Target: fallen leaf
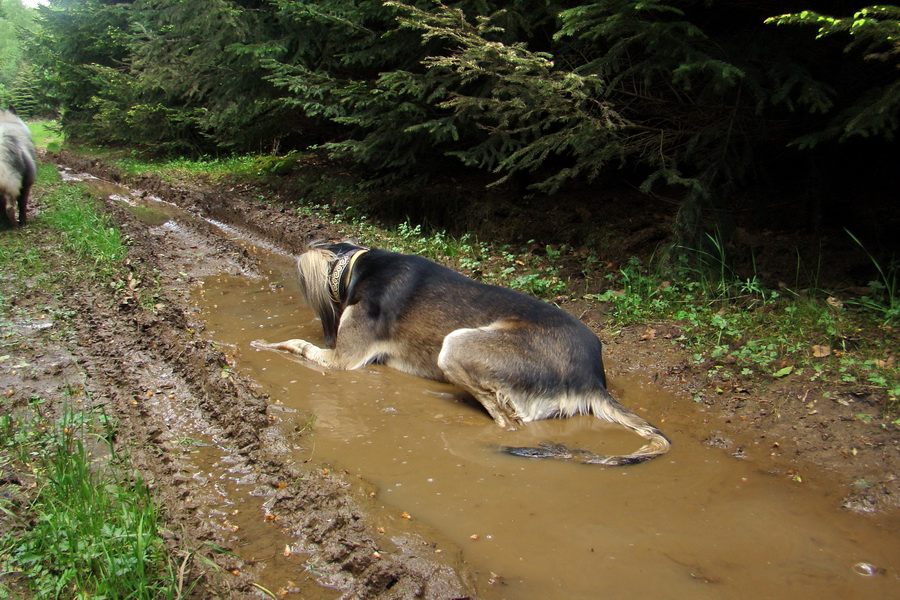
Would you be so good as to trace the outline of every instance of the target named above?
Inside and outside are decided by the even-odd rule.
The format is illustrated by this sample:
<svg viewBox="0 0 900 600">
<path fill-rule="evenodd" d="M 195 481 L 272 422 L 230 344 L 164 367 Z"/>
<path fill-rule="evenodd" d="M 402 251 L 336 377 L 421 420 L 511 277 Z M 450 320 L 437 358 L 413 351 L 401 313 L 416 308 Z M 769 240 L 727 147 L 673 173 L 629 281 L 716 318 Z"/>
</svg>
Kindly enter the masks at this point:
<svg viewBox="0 0 900 600">
<path fill-rule="evenodd" d="M 887 368 L 893 368 L 896 363 L 896 358 L 892 356 L 886 359 L 878 359 L 874 360 L 874 363 L 877 367 L 886 369 Z"/>
<path fill-rule="evenodd" d="M 781 369 L 774 373 L 772 377 L 779 378 L 789 375 L 793 370 L 793 366 L 788 366 Z"/>
<path fill-rule="evenodd" d="M 830 356 L 832 352 L 832 349 L 830 345 L 813 345 L 812 348 L 814 357 L 818 358 L 822 358 Z"/>
</svg>

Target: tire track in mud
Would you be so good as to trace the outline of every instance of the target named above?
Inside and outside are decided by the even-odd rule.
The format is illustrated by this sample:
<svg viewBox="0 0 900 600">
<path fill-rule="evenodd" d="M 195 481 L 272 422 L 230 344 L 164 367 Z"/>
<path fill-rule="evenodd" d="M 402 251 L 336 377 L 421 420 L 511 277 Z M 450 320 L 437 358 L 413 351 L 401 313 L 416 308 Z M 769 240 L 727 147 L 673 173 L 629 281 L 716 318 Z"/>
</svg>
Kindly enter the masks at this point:
<svg viewBox="0 0 900 600">
<path fill-rule="evenodd" d="M 303 598 L 472 598 L 472 585 L 459 556 L 444 543 L 440 554 L 407 522 L 392 523 L 386 532 L 374 527 L 358 485 L 319 466 L 286 462 L 287 445 L 267 411 L 267 398 L 239 375 L 230 371 L 230 358 L 201 335 L 202 323 L 192 321 L 191 284 L 214 271 L 253 273 L 254 259 L 240 245 L 177 218 L 177 225 L 148 226 L 131 215 L 120 203 L 106 198 L 106 209 L 130 239 L 128 254 L 132 275 L 115 290 L 77 290 L 66 301 L 77 334 L 70 342 L 72 354 L 84 376 L 89 397 L 118 419 L 117 443 L 123 446 L 152 488 L 169 527 L 173 550 L 197 552 L 218 563 L 222 571 L 206 573 L 207 591 L 226 597 L 261 597 L 253 582 L 274 580 L 267 570 L 295 571 L 296 575 L 276 589 L 302 593 Z M 270 555 L 245 556 L 241 548 L 253 544 L 264 519 L 263 532 L 288 554 L 301 553 L 292 563 Z M 196 447 L 187 440 L 204 443 L 206 460 L 223 466 L 225 482 L 213 486 L 196 462 Z M 290 248 L 302 248 L 308 236 L 321 236 L 325 228 L 317 223 L 300 223 L 293 217 Z M 220 205 L 223 199 L 206 198 L 201 192 L 182 191 L 164 196 L 189 209 L 205 202 Z M 223 489 L 241 487 L 245 495 L 240 512 L 223 508 Z M 272 233 L 273 221 L 228 224 Z M 301 588 L 309 570 L 320 583 L 338 590 Z M 97 169 L 72 159 L 63 161 L 77 171 Z M 226 215 L 242 214 L 234 207 L 210 216 L 227 222 Z M 256 533 L 244 533 L 238 523 L 257 523 Z M 206 541 L 238 555 L 218 553 Z"/>
</svg>

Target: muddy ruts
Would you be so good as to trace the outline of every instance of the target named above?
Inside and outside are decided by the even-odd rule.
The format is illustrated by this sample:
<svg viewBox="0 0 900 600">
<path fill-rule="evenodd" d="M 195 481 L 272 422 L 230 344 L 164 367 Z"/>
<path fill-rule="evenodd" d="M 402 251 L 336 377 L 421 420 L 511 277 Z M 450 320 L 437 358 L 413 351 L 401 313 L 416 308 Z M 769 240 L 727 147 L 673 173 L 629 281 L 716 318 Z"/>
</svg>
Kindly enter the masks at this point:
<svg viewBox="0 0 900 600">
<path fill-rule="evenodd" d="M 252 268 L 235 244 L 200 227 L 188 240 L 165 234 L 166 228 L 147 228 L 111 199 L 105 206 L 130 240 L 128 248 L 129 264 L 138 285 L 73 291 L 66 301 L 77 330 L 71 342 L 88 379 L 88 391 L 119 417 L 122 439 L 137 440 L 141 457 L 136 464 L 159 495 L 169 487 L 165 500 L 165 509 L 180 529 L 198 530 L 189 537 L 227 546 L 217 529 L 201 518 L 191 501 L 190 478 L 185 478 L 178 456 L 164 440 L 168 414 L 155 408 L 156 388 L 167 382 L 179 381 L 171 391 L 180 406 L 200 408 L 198 419 L 226 433 L 219 441 L 234 450 L 256 492 L 268 497 L 266 511 L 277 516 L 277 528 L 290 535 L 317 566 L 318 579 L 345 591 L 344 597 L 401 600 L 417 598 L 473 597 L 471 580 L 451 551 L 434 556 L 432 548 L 414 536 L 385 536 L 374 531 L 359 504 L 359 499 L 338 475 L 292 460 L 291 446 L 268 413 L 266 397 L 257 393 L 220 348 L 202 336 L 203 322 L 195 321 L 189 299 L 189 282 L 196 280 L 192 268 L 199 268 L 195 256 L 198 245 L 229 272 Z M 207 555 L 230 572 L 242 572 L 247 565 L 237 556 Z M 227 580 L 244 592 L 252 591 L 244 575 Z M 191 227 L 189 222 L 179 222 L 175 230 Z"/>
</svg>

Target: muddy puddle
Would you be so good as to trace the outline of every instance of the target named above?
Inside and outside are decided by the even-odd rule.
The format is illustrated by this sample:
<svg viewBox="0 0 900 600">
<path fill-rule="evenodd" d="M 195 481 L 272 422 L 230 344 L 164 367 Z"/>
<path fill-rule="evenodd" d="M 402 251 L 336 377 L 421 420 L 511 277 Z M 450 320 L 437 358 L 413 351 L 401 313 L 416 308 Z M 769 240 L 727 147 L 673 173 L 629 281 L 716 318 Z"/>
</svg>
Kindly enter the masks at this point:
<svg viewBox="0 0 900 600">
<path fill-rule="evenodd" d="M 900 550 L 895 522 L 840 511 L 838 499 L 782 475 L 763 474 L 754 464 L 698 442 L 710 432 L 701 431 L 696 412 L 681 415 L 674 395 L 633 373 L 612 378 L 611 389 L 621 400 L 659 426 L 673 440 L 673 451 L 659 459 L 636 467 L 610 468 L 517 458 L 496 452 L 499 445 L 529 445 L 549 439 L 603 453 L 629 453 L 643 441 L 622 429 L 587 417 L 531 423 L 518 432 L 501 431 L 484 411 L 450 386 L 427 381 L 377 366 L 354 372 L 330 372 L 312 367 L 294 356 L 251 348 L 252 340 L 279 341 L 298 337 L 322 344 L 321 327 L 300 299 L 292 258 L 248 240 L 261 259 L 263 277 L 234 274 L 209 275 L 192 297 L 206 324 L 206 335 L 234 355 L 237 367 L 270 395 L 270 411 L 292 443 L 293 460 L 321 464 L 371 482 L 384 509 L 377 518 L 408 518 L 439 530 L 457 548 L 476 574 L 479 597 L 523 600 L 654 597 L 673 599 L 736 599 L 749 597 L 802 599 L 895 597 L 900 583 Z M 260 561 L 283 545 L 275 527 L 256 530 Z M 252 491 L 234 483 L 227 488 L 228 502 L 244 502 Z M 203 465 L 212 480 L 226 472 L 219 457 Z M 141 206 L 161 220 L 166 205 L 144 201 Z M 615 372 L 616 353 L 608 357 Z M 239 235 L 225 227 L 222 235 Z"/>
<path fill-rule="evenodd" d="M 496 453 L 495 447 L 553 440 L 606 453 L 627 453 L 641 444 L 639 437 L 589 417 L 531 423 L 520 432 L 501 431 L 485 413 L 450 386 L 427 381 L 377 366 L 358 372 L 322 372 L 289 355 L 251 349 L 250 342 L 258 338 L 272 341 L 300 337 L 321 343 L 320 325 L 300 301 L 291 259 L 270 255 L 265 262 L 270 277 L 259 281 L 228 276 L 208 278 L 196 296 L 213 338 L 234 348 L 239 363 L 271 396 L 286 432 L 295 437 L 295 460 L 323 462 L 366 478 L 378 487 L 380 500 L 395 511 L 436 526 L 463 549 L 465 558 L 478 571 L 484 596 L 524 599 L 656 596 L 670 598 L 745 598 L 750 588 L 762 597 L 823 598 L 886 597 L 897 590 L 898 545 L 895 534 L 872 520 L 835 511 L 836 499 L 817 496 L 795 482 L 759 472 L 753 465 L 703 445 L 691 436 L 689 419 L 674 414 L 675 398 L 631 375 L 615 379 L 611 388 L 623 401 L 659 423 L 674 441 L 674 451 L 661 459 L 631 468 L 605 468 L 554 462 L 529 461 Z"/>
</svg>

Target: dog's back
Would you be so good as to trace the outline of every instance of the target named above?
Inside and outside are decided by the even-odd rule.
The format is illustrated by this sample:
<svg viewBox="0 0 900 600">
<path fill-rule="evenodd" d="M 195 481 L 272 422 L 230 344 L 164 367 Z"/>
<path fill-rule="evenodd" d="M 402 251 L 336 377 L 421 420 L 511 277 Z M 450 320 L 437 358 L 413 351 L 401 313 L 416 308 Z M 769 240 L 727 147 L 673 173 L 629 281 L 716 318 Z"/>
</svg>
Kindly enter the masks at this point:
<svg viewBox="0 0 900 600">
<path fill-rule="evenodd" d="M 36 177 L 35 148 L 28 128 L 22 120 L 9 110 L 0 111 L 0 200 L 3 204 L 3 213 L 12 227 L 25 223 L 28 195 Z M 16 215 L 16 208 L 18 208 L 18 219 Z"/>
<path fill-rule="evenodd" d="M 600 341 L 582 322 L 558 308 L 535 298 L 501 287 L 480 283 L 424 258 L 373 249 L 359 260 L 348 295 L 348 304 L 359 303 L 376 322 L 376 333 L 379 338 L 393 341 L 394 360 L 417 365 L 416 373 L 438 380 L 445 379 L 437 360 L 446 338 L 451 332 L 462 329 L 487 327 L 501 323 L 508 327 L 529 328 L 530 336 L 519 336 L 539 347 L 521 349 L 541 359 L 523 366 L 520 382 L 529 389 L 543 389 L 555 394 L 563 386 L 570 390 L 581 388 L 586 390 L 605 385 Z"/>
</svg>

